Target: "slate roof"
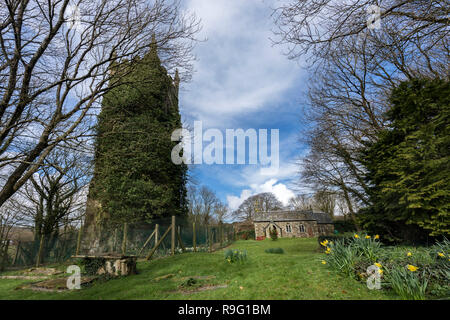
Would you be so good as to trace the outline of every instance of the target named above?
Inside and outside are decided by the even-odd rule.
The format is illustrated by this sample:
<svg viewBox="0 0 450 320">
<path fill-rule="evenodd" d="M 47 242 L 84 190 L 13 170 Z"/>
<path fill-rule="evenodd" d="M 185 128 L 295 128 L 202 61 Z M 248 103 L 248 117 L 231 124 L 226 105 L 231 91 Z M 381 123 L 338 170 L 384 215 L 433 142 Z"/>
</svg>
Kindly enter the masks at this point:
<svg viewBox="0 0 450 320">
<path fill-rule="evenodd" d="M 333 222 L 329 214 L 321 212 L 303 211 L 288 211 L 285 210 L 281 211 L 275 211 L 263 212 L 256 215 L 258 216 L 252 220 L 255 222 L 288 221 L 317 221 L 318 224 L 332 224 Z"/>
</svg>

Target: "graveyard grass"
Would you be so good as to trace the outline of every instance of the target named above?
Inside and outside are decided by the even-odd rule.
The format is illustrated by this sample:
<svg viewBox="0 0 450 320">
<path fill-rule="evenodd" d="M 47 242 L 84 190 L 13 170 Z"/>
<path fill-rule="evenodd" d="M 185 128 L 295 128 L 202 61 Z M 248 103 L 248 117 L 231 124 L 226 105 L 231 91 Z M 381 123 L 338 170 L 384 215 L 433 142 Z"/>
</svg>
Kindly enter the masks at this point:
<svg viewBox="0 0 450 320">
<path fill-rule="evenodd" d="M 139 261 L 137 266 L 139 274 L 110 280 L 98 281 L 83 289 L 57 293 L 32 291 L 28 289 L 16 289 L 17 287 L 31 281 L 21 280 L 0 279 L 0 299 L 76 299 L 99 300 L 122 299 L 168 299 L 193 300 L 216 299 L 222 300 L 233 299 L 281 299 L 285 300 L 296 299 L 399 299 L 392 291 L 369 290 L 364 283 L 342 276 L 331 270 L 321 263 L 323 254 L 317 251 L 318 245 L 316 237 L 309 239 L 285 239 L 257 241 L 251 240 L 239 240 L 229 247 L 248 251 L 248 261 L 243 264 L 230 264 L 224 258 L 224 249 L 211 253 L 186 253 L 151 261 Z M 202 286 L 224 286 L 228 287 L 194 292 L 186 292 Z M 193 287 L 182 286 L 188 278 L 202 276 Z M 279 247 L 284 248 L 284 254 L 266 254 L 265 249 Z M 63 271 L 66 266 L 59 266 Z M 168 278 L 154 280 L 165 276 Z"/>
</svg>

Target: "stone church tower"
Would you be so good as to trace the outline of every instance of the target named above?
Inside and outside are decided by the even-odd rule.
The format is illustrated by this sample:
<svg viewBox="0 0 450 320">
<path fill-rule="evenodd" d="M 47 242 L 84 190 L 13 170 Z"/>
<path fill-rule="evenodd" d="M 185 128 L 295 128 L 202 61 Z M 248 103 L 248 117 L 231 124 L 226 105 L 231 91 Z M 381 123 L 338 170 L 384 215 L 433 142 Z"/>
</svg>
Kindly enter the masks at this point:
<svg viewBox="0 0 450 320">
<path fill-rule="evenodd" d="M 83 251 L 93 253 L 105 252 L 106 240 L 114 229 L 107 225 L 111 222 L 118 228 L 131 221 L 144 221 L 156 216 L 164 216 L 178 211 L 182 212 L 185 205 L 185 184 L 186 167 L 169 163 L 171 144 L 170 135 L 173 130 L 181 127 L 181 119 L 178 106 L 178 97 L 180 78 L 177 70 L 173 79 L 162 65 L 157 53 L 156 41 L 154 37 L 149 51 L 144 57 L 112 64 L 110 70 L 113 80 L 124 83 L 106 94 L 102 102 L 102 109 L 98 118 L 96 144 L 94 176 L 91 182 L 87 201 L 83 237 Z M 130 190 L 136 190 L 137 194 L 133 194 L 129 197 L 137 200 L 129 205 L 126 193 Z M 151 208 L 152 202 L 160 200 L 161 204 Z M 123 185 L 129 186 L 127 190 Z"/>
</svg>

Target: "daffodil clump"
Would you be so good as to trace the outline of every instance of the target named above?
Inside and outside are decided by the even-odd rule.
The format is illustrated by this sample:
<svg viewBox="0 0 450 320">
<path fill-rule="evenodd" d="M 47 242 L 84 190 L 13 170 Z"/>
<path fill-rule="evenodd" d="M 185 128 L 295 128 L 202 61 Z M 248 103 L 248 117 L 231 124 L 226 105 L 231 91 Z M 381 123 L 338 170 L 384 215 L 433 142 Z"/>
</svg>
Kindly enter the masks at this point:
<svg viewBox="0 0 450 320">
<path fill-rule="evenodd" d="M 242 251 L 238 249 L 229 249 L 224 252 L 225 257 L 225 260 L 230 264 L 238 262 L 239 263 L 245 263 L 243 262 L 247 261 L 247 251 L 245 250 Z"/>
<path fill-rule="evenodd" d="M 429 282 L 424 272 L 420 273 L 418 267 L 410 264 L 403 267 L 395 267 L 387 273 L 387 278 L 392 288 L 402 299 L 409 300 L 424 300 L 426 297 L 426 293 Z"/>
<path fill-rule="evenodd" d="M 376 272 L 382 277 L 382 287 L 391 288 L 403 299 L 425 299 L 428 294 L 434 297 L 446 297 L 450 295 L 450 289 L 448 285 L 448 275 L 450 271 L 450 241 L 445 238 L 431 247 L 406 248 L 397 246 L 381 247 L 380 236 L 361 233 L 353 233 L 350 238 L 337 239 L 334 243 L 328 239 L 321 240 L 320 245 L 324 250 L 323 259 L 318 262 L 360 281 L 365 281 L 370 274 L 368 267 L 377 266 Z"/>
<path fill-rule="evenodd" d="M 359 254 L 368 258 L 371 262 L 375 262 L 379 259 L 379 255 L 381 248 L 381 244 L 379 240 L 380 239 L 379 235 L 372 236 L 368 234 L 354 234 L 353 238 L 353 242 L 351 243 L 356 249 Z"/>
</svg>

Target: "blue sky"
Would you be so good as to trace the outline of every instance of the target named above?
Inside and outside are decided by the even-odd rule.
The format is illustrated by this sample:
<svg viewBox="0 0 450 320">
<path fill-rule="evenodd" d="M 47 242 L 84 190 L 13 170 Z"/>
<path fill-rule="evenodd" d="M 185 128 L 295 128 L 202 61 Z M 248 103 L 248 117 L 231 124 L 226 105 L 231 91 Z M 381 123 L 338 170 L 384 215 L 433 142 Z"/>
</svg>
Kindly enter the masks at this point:
<svg viewBox="0 0 450 320">
<path fill-rule="evenodd" d="M 225 134 L 225 129 L 252 128 L 257 129 L 279 129 L 280 141 L 280 168 L 276 174 L 261 176 L 259 165 L 194 165 L 191 172 L 199 184 L 205 185 L 215 191 L 221 200 L 227 203 L 231 209 L 236 209 L 247 197 L 260 192 L 274 192 L 279 199 L 284 202 L 295 193 L 299 167 L 294 163 L 306 149 L 298 140 L 302 105 L 305 100 L 305 91 L 307 76 L 299 61 L 290 61 L 282 53 L 285 48 L 273 45 L 269 38 L 274 36 L 271 31 L 274 27 L 271 13 L 278 0 L 190 0 L 185 3 L 186 8 L 195 12 L 202 21 L 203 29 L 200 37 L 208 40 L 197 45 L 196 50 L 195 73 L 191 82 L 182 84 L 180 95 L 180 108 L 185 123 L 192 128 L 194 120 L 202 120 L 204 129 L 217 128 Z"/>
</svg>

